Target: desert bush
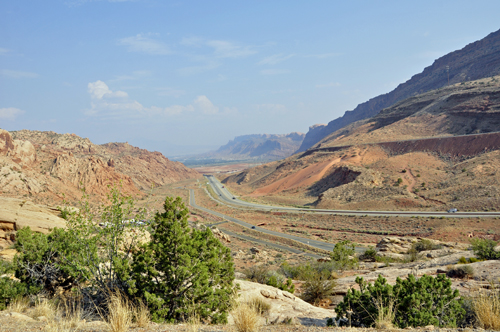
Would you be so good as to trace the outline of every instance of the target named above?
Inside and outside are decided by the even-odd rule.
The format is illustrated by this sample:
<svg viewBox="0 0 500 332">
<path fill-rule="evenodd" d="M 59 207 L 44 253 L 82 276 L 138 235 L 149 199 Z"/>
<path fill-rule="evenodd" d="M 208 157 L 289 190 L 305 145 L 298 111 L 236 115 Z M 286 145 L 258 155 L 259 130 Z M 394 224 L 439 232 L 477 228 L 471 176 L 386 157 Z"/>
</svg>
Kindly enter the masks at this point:
<svg viewBox="0 0 500 332">
<path fill-rule="evenodd" d="M 286 281 L 278 279 L 278 277 L 274 275 L 271 275 L 268 280 L 266 284 L 273 287 L 277 288 L 281 290 L 289 292 L 293 294 L 295 291 L 295 286 L 292 282 L 291 278 L 286 279 Z"/>
<path fill-rule="evenodd" d="M 359 256 L 359 260 L 364 261 L 376 261 L 377 253 L 377 252 L 373 246 L 370 246 L 363 254 Z"/>
<path fill-rule="evenodd" d="M 463 256 L 461 256 L 458 261 L 458 264 L 467 264 L 469 263 L 465 257 Z"/>
<path fill-rule="evenodd" d="M 479 259 L 486 260 L 491 260 L 500 259 L 500 252 L 493 250 L 498 244 L 497 242 L 492 240 L 486 239 L 473 238 L 471 241 L 471 246 L 474 253 Z"/>
<path fill-rule="evenodd" d="M 452 327 L 462 320 L 465 312 L 461 305 L 462 301 L 457 290 L 453 291 L 451 287 L 451 281 L 443 275 L 439 275 L 435 278 L 425 275 L 418 279 L 411 275 L 405 280 L 398 278 L 394 286 L 388 285 L 386 279 L 381 276 L 372 284 L 365 282 L 361 277 L 355 278 L 361 290 L 350 289 L 340 304 L 335 309 L 339 318 L 345 318 L 351 310 L 351 325 L 356 326 L 363 326 L 367 327 L 375 325 L 377 317 L 390 317 L 389 312 L 380 313 L 381 308 L 387 310 L 392 307 L 395 313 L 393 323 L 400 328 L 431 325 Z"/>
<path fill-rule="evenodd" d="M 227 312 L 230 307 L 233 290 L 234 270 L 232 258 L 229 249 L 221 244 L 219 240 L 215 238 L 210 229 L 200 230 L 190 228 L 187 221 L 188 211 L 179 196 L 175 199 L 167 197 L 164 203 L 164 212 L 156 214 L 155 219 L 151 226 L 151 241 L 141 245 L 133 257 L 129 294 L 145 300 L 150 310 L 153 321 L 185 321 L 195 312 L 202 320 L 208 320 L 212 323 L 221 323 L 227 321 Z"/>
<path fill-rule="evenodd" d="M 335 244 L 333 251 L 330 254 L 332 260 L 338 264 L 338 269 L 342 271 L 355 268 L 358 264 L 358 260 L 354 257 L 355 251 L 355 243 L 348 240 L 344 240 Z"/>
<path fill-rule="evenodd" d="M 431 241 L 427 239 L 422 239 L 421 241 L 417 242 L 412 245 L 412 248 L 418 252 L 426 251 L 431 250 L 441 249 L 443 247 L 442 246 L 435 244 Z"/>
<path fill-rule="evenodd" d="M 260 283 L 262 284 L 266 284 L 269 278 L 268 275 L 270 271 L 269 267 L 264 264 L 260 264 L 262 265 L 254 265 L 248 268 L 244 272 L 248 279 L 254 282 Z"/>
<path fill-rule="evenodd" d="M 332 295 L 336 284 L 335 280 L 332 279 L 330 274 L 326 273 L 322 273 L 314 271 L 306 277 L 307 278 L 302 286 L 302 292 L 300 296 L 304 301 L 314 304 L 317 304 L 319 301 Z"/>
<path fill-rule="evenodd" d="M 448 270 L 446 275 L 451 278 L 458 278 L 462 279 L 465 278 L 470 279 L 468 278 L 473 278 L 474 274 L 474 270 L 471 266 L 467 265 L 463 265 L 465 266 L 460 266 L 452 268 Z"/>
</svg>

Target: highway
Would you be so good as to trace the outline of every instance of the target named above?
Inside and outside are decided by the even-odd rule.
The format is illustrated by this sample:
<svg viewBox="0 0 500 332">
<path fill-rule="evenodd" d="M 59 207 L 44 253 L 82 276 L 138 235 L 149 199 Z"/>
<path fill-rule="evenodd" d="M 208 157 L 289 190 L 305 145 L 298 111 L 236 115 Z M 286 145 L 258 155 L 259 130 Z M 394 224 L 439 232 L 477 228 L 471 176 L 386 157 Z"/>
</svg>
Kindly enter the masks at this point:
<svg viewBox="0 0 500 332">
<path fill-rule="evenodd" d="M 500 212 L 461 212 L 449 213 L 445 211 L 440 212 L 436 211 L 375 211 L 347 210 L 337 210 L 321 209 L 275 206 L 251 203 L 239 199 L 234 195 L 217 179 L 211 175 L 205 175 L 206 179 L 217 196 L 216 199 L 217 200 L 231 206 L 236 207 L 269 211 L 282 212 L 320 213 L 324 214 L 345 215 L 351 215 L 364 216 L 368 215 L 373 216 L 399 216 L 410 217 L 414 216 L 425 217 L 467 218 L 488 217 L 500 217 Z"/>
<path fill-rule="evenodd" d="M 289 239 L 320 249 L 328 251 L 332 251 L 335 245 L 333 244 L 316 240 L 299 237 L 278 232 L 255 226 L 252 230 L 272 235 Z M 246 222 L 200 206 L 196 204 L 194 189 L 189 189 L 190 193 L 189 202 L 191 206 L 200 210 L 228 220 L 246 228 L 252 229 L 253 225 Z M 248 240 L 269 244 L 275 247 L 293 252 L 297 254 L 304 254 L 311 257 L 318 258 L 323 256 L 315 254 L 305 253 L 300 250 L 286 246 L 266 241 L 259 240 L 230 232 L 225 230 L 223 231 L 229 235 L 244 238 Z M 362 247 L 358 249 L 362 252 Z"/>
</svg>

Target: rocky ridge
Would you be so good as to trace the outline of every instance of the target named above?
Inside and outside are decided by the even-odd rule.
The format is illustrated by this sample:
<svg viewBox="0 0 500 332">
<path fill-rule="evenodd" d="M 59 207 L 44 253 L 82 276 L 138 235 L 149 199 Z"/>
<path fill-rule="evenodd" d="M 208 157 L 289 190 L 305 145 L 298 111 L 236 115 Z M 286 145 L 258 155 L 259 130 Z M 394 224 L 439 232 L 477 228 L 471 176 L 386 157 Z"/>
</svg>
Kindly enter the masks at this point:
<svg viewBox="0 0 500 332">
<path fill-rule="evenodd" d="M 297 152 L 305 151 L 332 133 L 354 122 L 369 118 L 378 114 L 381 110 L 409 97 L 440 88 L 448 85 L 490 77 L 500 74 L 500 30 L 490 34 L 484 38 L 468 45 L 461 49 L 450 53 L 434 61 L 434 63 L 406 82 L 401 84 L 389 93 L 378 96 L 358 105 L 354 110 L 345 112 L 343 116 L 332 121 L 326 126 L 317 128 L 315 127 L 307 133 L 302 144 Z"/>
<path fill-rule="evenodd" d="M 123 192 L 134 195 L 140 195 L 142 190 L 146 190 L 154 186 L 159 186 L 185 179 L 194 178 L 200 176 L 197 172 L 189 169 L 180 163 L 171 161 L 158 152 L 151 152 L 131 146 L 126 143 L 110 143 L 103 145 L 93 144 L 89 139 L 80 137 L 74 134 L 58 134 L 54 132 L 46 132 L 23 130 L 10 133 L 0 129 L 0 187 L 2 196 L 19 197 L 31 197 L 35 200 L 47 203 L 61 200 L 63 192 L 69 200 L 81 197 L 80 189 L 83 185 L 88 193 L 104 196 L 109 191 L 108 186 L 121 183 Z"/>
</svg>

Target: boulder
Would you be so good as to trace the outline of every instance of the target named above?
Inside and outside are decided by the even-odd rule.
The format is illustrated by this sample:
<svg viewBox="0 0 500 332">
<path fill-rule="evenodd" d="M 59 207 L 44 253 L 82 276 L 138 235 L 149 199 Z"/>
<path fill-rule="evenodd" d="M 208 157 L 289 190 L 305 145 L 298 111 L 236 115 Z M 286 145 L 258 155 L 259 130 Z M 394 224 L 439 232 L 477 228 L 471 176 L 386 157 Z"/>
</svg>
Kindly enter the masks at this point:
<svg viewBox="0 0 500 332">
<path fill-rule="evenodd" d="M 16 230 L 29 226 L 32 230 L 43 233 L 48 233 L 52 228 L 57 227 L 62 228 L 66 227 L 66 221 L 63 219 L 55 215 L 51 209 L 35 204 L 28 200 L 6 197 L 0 197 L 0 229 L 5 231 Z"/>
<path fill-rule="evenodd" d="M 261 284 L 248 281 L 238 280 L 234 282 L 239 284 L 239 301 L 244 302 L 256 297 L 262 298 L 271 305 L 268 315 L 264 318 L 267 324 L 287 323 L 299 323 L 306 326 L 326 326 L 326 319 L 337 316 L 333 310 L 316 307 L 308 303 L 288 292 L 280 290 L 271 286 Z M 229 319 L 230 325 L 235 322 L 230 314 Z"/>
</svg>

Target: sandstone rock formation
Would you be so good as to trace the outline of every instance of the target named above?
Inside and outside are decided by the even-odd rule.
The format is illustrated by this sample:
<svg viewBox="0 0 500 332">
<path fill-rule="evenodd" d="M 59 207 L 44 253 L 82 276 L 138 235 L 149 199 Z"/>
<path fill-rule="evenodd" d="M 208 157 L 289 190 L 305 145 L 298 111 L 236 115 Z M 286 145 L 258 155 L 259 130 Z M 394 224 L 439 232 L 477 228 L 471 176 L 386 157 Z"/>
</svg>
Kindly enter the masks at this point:
<svg viewBox="0 0 500 332">
<path fill-rule="evenodd" d="M 306 326 L 316 325 L 317 326 L 326 326 L 326 319 L 337 316 L 333 310 L 316 307 L 289 293 L 270 286 L 243 280 L 236 280 L 235 283 L 239 284 L 240 289 L 238 291 L 239 296 L 238 301 L 244 302 L 256 297 L 268 302 L 271 306 L 269 313 L 263 320 L 262 324 L 277 324 L 291 321 Z M 229 324 L 234 323 L 231 315 L 229 318 Z"/>
<path fill-rule="evenodd" d="M 15 240 L 15 232 L 21 228 L 29 226 L 33 231 L 47 233 L 53 228 L 57 227 L 62 228 L 66 227 L 66 221 L 58 216 L 59 210 L 52 208 L 35 204 L 28 200 L 4 197 L 0 197 L 0 249 L 4 249 L 13 244 Z"/>
<path fill-rule="evenodd" d="M 159 186 L 185 179 L 194 178 L 200 176 L 197 172 L 189 169 L 177 162 L 173 162 L 164 157 L 161 153 L 148 151 L 134 147 L 126 143 L 110 143 L 102 145 L 95 145 L 89 139 L 79 137 L 73 134 L 59 134 L 52 132 L 46 132 L 23 130 L 10 133 L 4 130 L 0 130 L 0 188 L 2 196 L 19 197 L 30 197 L 41 202 L 49 202 L 54 203 L 61 200 L 64 194 L 68 200 L 79 199 L 81 195 L 80 188 L 85 186 L 87 193 L 103 196 L 109 191 L 108 185 L 121 183 L 123 192 L 133 195 L 141 195 L 140 190 L 147 190 L 154 186 Z"/>
</svg>

